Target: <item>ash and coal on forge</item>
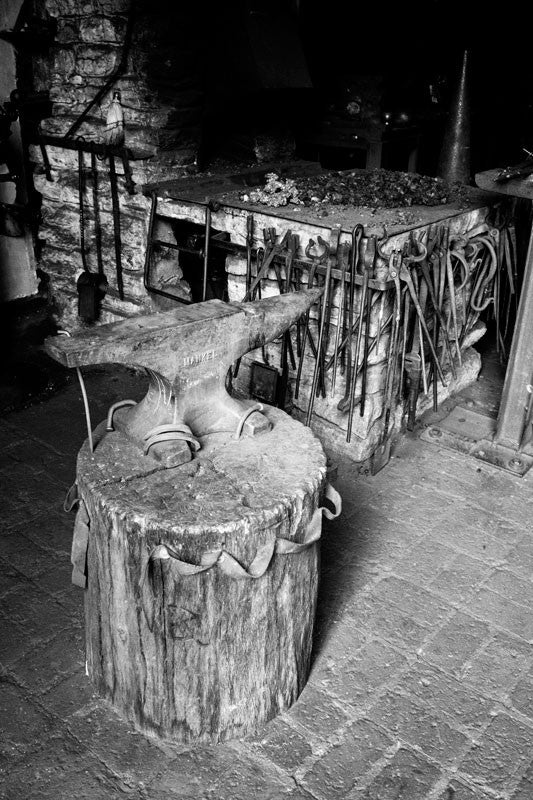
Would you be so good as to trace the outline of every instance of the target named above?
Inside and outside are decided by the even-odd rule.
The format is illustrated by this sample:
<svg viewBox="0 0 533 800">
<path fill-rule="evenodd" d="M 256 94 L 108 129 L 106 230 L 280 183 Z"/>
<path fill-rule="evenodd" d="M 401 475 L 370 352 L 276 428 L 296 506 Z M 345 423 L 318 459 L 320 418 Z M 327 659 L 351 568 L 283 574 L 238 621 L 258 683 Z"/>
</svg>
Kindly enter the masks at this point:
<svg viewBox="0 0 533 800">
<path fill-rule="evenodd" d="M 194 9 L 137 1 L 109 0 L 90 13 L 67 0 L 24 3 L 3 39 L 16 45 L 22 78 L 0 117 L 5 172 L 17 195 L 2 204 L 2 241 L 11 237 L 40 243 L 34 258 L 56 330 L 45 350 L 64 366 L 76 368 L 85 398 L 81 368 L 101 363 L 129 365 L 148 376 L 148 391 L 140 404 L 124 397 L 94 429 L 86 402 L 88 438 L 81 448 L 68 506 L 77 509 L 72 553 L 73 579 L 86 593 L 87 670 L 97 688 L 142 729 L 183 741 L 217 741 L 247 733 L 295 701 L 307 678 L 316 597 L 321 519 L 341 513 L 325 454 L 350 458 L 372 475 L 387 465 L 394 438 L 477 377 L 481 358 L 473 346 L 490 326 L 503 360 L 511 350 L 519 289 L 515 191 L 506 189 L 523 174 L 500 171 L 472 187 L 469 79 L 472 54 L 461 47 L 450 62 L 424 74 L 419 64 L 379 60 L 362 45 L 356 57 L 339 42 L 324 41 L 314 5 L 251 2 L 216 9 L 203 21 Z M 515 361 L 496 439 L 521 457 L 493 456 L 525 464 L 532 403 L 520 418 L 519 366 Z M 19 149 L 11 147 L 15 133 L 21 134 Z"/>
</svg>

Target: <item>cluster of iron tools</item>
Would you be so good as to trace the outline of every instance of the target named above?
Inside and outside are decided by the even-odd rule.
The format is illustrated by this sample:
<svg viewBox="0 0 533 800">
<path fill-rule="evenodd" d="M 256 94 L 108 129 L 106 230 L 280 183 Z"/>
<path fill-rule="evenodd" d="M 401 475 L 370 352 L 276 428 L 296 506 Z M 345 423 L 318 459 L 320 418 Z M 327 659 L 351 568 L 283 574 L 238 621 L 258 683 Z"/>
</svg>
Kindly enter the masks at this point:
<svg viewBox="0 0 533 800">
<path fill-rule="evenodd" d="M 252 250 L 253 217 L 247 217 L 247 260 L 245 301 L 260 296 L 266 280 L 275 280 L 280 294 L 315 285 L 324 288 L 320 304 L 297 323 L 294 340 L 288 332 L 283 339 L 280 368 L 286 386 L 289 363 L 295 372 L 294 398 L 299 396 L 305 359 L 311 355 L 314 364 L 305 424 L 310 422 L 316 397 L 336 396 L 340 375 L 343 379 L 344 393 L 336 407 L 347 416 L 347 442 L 351 440 L 355 407 L 364 416 L 370 394 L 369 381 L 374 370 L 382 399 L 380 442 L 387 440 L 391 415 L 402 397 L 409 429 L 413 429 L 419 394 L 432 392 L 434 409 L 438 402 L 438 382 L 445 386 L 447 373 L 455 377 L 467 336 L 483 311 L 495 318 L 498 348 L 505 357 L 511 307 L 517 296 L 516 243 L 512 226 L 492 227 L 485 222 L 463 235 L 451 234 L 449 225 L 443 222 L 413 233 L 398 247 L 393 245 L 397 239 L 367 235 L 362 225 L 354 225 L 349 242 L 339 243 L 341 227 L 332 227 L 328 242 L 320 237 L 304 246 L 305 258 L 298 258 L 299 237 L 289 231 L 278 237 L 274 228 L 263 230 L 264 247 Z"/>
</svg>

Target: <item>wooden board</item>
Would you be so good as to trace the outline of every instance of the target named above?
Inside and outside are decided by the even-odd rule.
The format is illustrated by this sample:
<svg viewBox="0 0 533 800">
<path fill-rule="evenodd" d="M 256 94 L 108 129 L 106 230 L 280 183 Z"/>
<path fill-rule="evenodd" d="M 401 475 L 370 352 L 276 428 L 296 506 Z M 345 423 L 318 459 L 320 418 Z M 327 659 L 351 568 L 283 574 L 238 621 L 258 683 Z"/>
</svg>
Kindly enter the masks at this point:
<svg viewBox="0 0 533 800">
<path fill-rule="evenodd" d="M 501 181 L 496 180 L 502 171 L 501 169 L 494 169 L 478 173 L 475 176 L 476 185 L 482 189 L 491 193 L 523 198 L 533 200 L 533 177 L 530 176 Z"/>
</svg>

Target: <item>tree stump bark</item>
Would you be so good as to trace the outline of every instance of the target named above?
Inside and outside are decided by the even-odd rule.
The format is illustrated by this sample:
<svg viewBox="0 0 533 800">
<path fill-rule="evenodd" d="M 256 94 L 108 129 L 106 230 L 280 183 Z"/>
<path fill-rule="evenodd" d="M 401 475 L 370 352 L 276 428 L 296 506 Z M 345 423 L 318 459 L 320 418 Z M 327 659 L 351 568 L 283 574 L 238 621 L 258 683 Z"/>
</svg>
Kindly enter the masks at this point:
<svg viewBox="0 0 533 800">
<path fill-rule="evenodd" d="M 295 702 L 308 677 L 318 578 L 319 503 L 326 484 L 326 459 L 318 439 L 307 429 L 280 410 L 267 407 L 265 412 L 273 425 L 272 431 L 256 437 L 235 440 L 222 433 L 203 438 L 202 449 L 190 463 L 166 470 L 138 456 L 139 451 L 118 431 L 104 435 L 91 455 L 87 442 L 79 452 L 77 474 L 78 490 L 89 516 L 90 532 L 87 559 L 86 634 L 88 674 L 99 692 L 139 728 L 179 742 L 214 742 L 249 733 Z"/>
</svg>

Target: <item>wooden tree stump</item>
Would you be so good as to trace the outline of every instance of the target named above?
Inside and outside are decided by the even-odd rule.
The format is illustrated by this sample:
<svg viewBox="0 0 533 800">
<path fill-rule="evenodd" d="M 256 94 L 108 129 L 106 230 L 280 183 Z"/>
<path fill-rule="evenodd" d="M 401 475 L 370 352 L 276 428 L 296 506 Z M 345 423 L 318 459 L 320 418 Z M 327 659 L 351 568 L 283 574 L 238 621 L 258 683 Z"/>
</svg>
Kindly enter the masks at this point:
<svg viewBox="0 0 533 800">
<path fill-rule="evenodd" d="M 214 742 L 247 734 L 295 702 L 308 676 L 318 577 L 318 541 L 320 530 L 320 500 L 326 484 L 326 459 L 320 444 L 311 431 L 279 410 L 267 407 L 265 413 L 273 424 L 272 430 L 260 436 L 236 440 L 226 433 L 207 435 L 195 460 L 175 468 L 148 470 L 138 451 L 121 432 L 103 434 L 92 455 L 86 442 L 79 454 L 77 473 L 78 490 L 89 516 L 90 532 L 87 558 L 86 629 L 88 673 L 96 688 L 140 729 L 182 742 Z"/>
</svg>

